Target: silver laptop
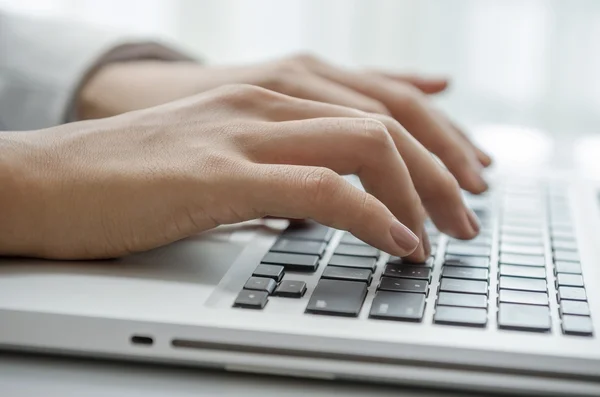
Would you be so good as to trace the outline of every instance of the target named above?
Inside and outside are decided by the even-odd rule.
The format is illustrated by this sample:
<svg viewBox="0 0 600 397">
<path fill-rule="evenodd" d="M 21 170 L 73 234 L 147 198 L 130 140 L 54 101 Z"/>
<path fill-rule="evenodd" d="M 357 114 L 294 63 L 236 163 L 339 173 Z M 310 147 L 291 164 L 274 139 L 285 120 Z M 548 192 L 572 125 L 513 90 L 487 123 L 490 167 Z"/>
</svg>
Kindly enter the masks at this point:
<svg viewBox="0 0 600 397">
<path fill-rule="evenodd" d="M 92 262 L 57 262 L 6 258 L 0 261 L 0 344 L 2 348 L 189 365 L 239 371 L 331 379 L 343 379 L 482 391 L 550 395 L 600 396 L 600 222 L 599 185 L 554 171 L 551 176 L 493 175 L 493 188 L 485 195 L 465 197 L 482 220 L 482 233 L 473 241 L 457 241 L 439 233 L 431 224 L 426 225 L 433 243 L 432 257 L 425 263 L 407 263 L 367 245 L 350 234 L 310 222 L 289 225 L 286 220 L 263 220 L 225 227 L 153 251 L 116 260 Z"/>
</svg>

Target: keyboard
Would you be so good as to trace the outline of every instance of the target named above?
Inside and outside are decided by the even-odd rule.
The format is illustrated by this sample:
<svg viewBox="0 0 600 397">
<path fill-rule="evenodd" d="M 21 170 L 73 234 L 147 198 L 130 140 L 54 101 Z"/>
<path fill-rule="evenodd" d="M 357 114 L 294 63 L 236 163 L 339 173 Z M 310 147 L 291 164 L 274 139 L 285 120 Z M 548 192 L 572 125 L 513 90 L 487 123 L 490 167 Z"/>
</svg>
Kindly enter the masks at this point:
<svg viewBox="0 0 600 397">
<path fill-rule="evenodd" d="M 305 299 L 305 315 L 358 317 L 362 311 L 368 311 L 368 321 L 401 321 L 460 327 L 488 327 L 491 316 L 495 316 L 494 326 L 501 330 L 548 333 L 556 332 L 581 337 L 590 337 L 594 334 L 584 278 L 568 199 L 565 188 L 535 184 L 507 184 L 477 199 L 478 205 L 473 207 L 481 222 L 481 232 L 475 239 L 468 241 L 456 240 L 440 233 L 429 220 L 425 226 L 432 243 L 431 257 L 424 263 L 411 263 L 397 257 L 392 257 L 368 245 L 349 233 L 338 231 L 310 221 L 289 225 L 254 270 L 232 305 L 237 308 L 262 310 L 271 299 Z M 298 275 L 313 274 L 319 281 L 311 291 L 307 291 L 307 284 Z M 435 307 L 431 319 L 424 318 L 427 301 L 434 302 Z M 365 298 L 370 290 L 376 290 L 369 308 L 365 305 Z M 557 323 L 561 329 L 552 329 Z"/>
</svg>

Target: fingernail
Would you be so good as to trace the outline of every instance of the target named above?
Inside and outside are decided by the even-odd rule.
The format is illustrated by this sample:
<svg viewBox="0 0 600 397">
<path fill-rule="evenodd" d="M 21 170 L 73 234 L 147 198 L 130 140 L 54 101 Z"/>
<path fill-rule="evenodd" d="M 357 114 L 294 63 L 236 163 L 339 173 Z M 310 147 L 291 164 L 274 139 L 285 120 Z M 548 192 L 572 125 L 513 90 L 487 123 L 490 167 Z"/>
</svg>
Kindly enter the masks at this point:
<svg viewBox="0 0 600 397">
<path fill-rule="evenodd" d="M 411 253 L 418 247 L 419 241 L 418 237 L 408 228 L 404 225 L 398 221 L 394 219 L 390 228 L 390 233 L 392 238 L 398 247 L 404 251 L 407 255 Z"/>
<path fill-rule="evenodd" d="M 470 209 L 467 209 L 466 214 L 467 212 L 467 218 L 469 222 L 470 226 L 471 226 L 475 233 L 479 233 L 480 229 L 480 223 L 478 218 L 474 212 Z"/>
</svg>

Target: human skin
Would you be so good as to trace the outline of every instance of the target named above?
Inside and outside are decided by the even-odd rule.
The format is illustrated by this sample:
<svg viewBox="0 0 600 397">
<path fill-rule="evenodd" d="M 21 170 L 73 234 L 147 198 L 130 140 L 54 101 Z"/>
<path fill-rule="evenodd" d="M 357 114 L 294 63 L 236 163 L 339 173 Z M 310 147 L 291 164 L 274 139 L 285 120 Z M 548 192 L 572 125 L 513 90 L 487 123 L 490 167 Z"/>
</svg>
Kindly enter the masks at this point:
<svg viewBox="0 0 600 397">
<path fill-rule="evenodd" d="M 349 231 L 366 242 L 391 254 L 422 261 L 429 255 L 423 225 L 426 212 L 441 231 L 457 238 L 470 239 L 478 233 L 476 216 L 464 205 L 456 179 L 394 118 L 337 105 L 300 99 L 251 85 L 230 85 L 162 105 L 107 118 L 72 123 L 37 131 L 0 133 L 0 254 L 58 259 L 89 259 L 117 257 L 158 247 L 218 226 L 268 216 L 314 219 L 326 225 Z M 358 174 L 367 192 L 357 189 L 339 175 Z"/>
<path fill-rule="evenodd" d="M 219 87 L 226 84 L 251 84 L 295 97 L 359 109 L 366 112 L 388 115 L 397 120 L 425 147 L 440 158 L 456 178 L 462 188 L 473 193 L 481 193 L 487 189 L 487 184 L 481 176 L 482 169 L 490 165 L 490 157 L 474 145 L 461 130 L 444 114 L 433 106 L 427 95 L 444 91 L 448 85 L 448 80 L 367 70 L 357 71 L 334 66 L 314 56 L 303 54 L 252 65 L 221 67 L 207 66 L 192 62 L 138 61 L 106 65 L 92 76 L 80 92 L 78 114 L 84 119 L 111 116 L 134 110 L 150 107 Z"/>
</svg>

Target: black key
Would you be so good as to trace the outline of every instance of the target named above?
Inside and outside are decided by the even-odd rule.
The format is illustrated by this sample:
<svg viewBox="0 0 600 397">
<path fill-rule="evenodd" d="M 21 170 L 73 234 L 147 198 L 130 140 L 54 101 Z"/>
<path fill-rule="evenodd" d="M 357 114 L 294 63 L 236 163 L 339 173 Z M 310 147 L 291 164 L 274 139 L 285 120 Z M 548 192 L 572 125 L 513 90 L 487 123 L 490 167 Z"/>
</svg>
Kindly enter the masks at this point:
<svg viewBox="0 0 600 397">
<path fill-rule="evenodd" d="M 562 329 L 565 334 L 576 335 L 588 336 L 593 335 L 593 325 L 590 317 L 585 316 L 565 315 L 562 318 Z"/>
<path fill-rule="evenodd" d="M 487 296 L 483 295 L 468 294 L 458 293 L 444 292 L 440 292 L 438 296 L 437 305 L 446 306 L 472 307 L 475 308 L 487 308 Z"/>
<path fill-rule="evenodd" d="M 296 239 L 329 242 L 335 231 L 335 230 L 326 226 L 310 221 L 305 221 L 303 222 L 293 222 L 282 234 L 282 238 L 289 239 Z"/>
<path fill-rule="evenodd" d="M 587 297 L 586 292 L 584 288 L 576 287 L 560 286 L 558 289 L 558 296 L 561 301 L 566 300 L 587 301 Z"/>
<path fill-rule="evenodd" d="M 554 240 L 552 243 L 553 249 L 557 250 L 570 251 L 576 251 L 578 250 L 578 246 L 576 241 L 572 240 L 573 241 L 567 240 Z"/>
<path fill-rule="evenodd" d="M 283 265 L 286 270 L 306 272 L 315 272 L 318 266 L 319 256 L 314 255 L 290 254 L 286 253 L 267 253 L 267 255 L 263 258 L 262 263 Z"/>
<path fill-rule="evenodd" d="M 391 291 L 396 292 L 404 292 L 419 293 L 426 294 L 427 292 L 428 285 L 427 281 L 423 280 L 405 279 L 401 278 L 381 277 L 380 283 L 377 290 Z"/>
<path fill-rule="evenodd" d="M 275 291 L 276 296 L 292 298 L 301 298 L 305 293 L 307 289 L 305 281 L 293 280 L 283 280 L 279 285 Z"/>
<path fill-rule="evenodd" d="M 546 270 L 544 267 L 540 267 L 522 266 L 501 264 L 499 274 L 502 276 L 523 277 L 526 278 L 533 278 L 546 279 Z"/>
<path fill-rule="evenodd" d="M 508 329 L 528 331 L 536 331 L 540 332 L 549 331 L 551 327 L 550 309 L 546 306 L 539 306 L 505 303 L 501 303 L 499 306 L 498 317 L 498 326 L 503 329 Z"/>
<path fill-rule="evenodd" d="M 555 262 L 555 267 L 556 273 L 582 274 L 581 270 L 581 266 L 579 263 L 571 262 L 566 262 L 559 261 Z"/>
<path fill-rule="evenodd" d="M 440 291 L 451 292 L 469 293 L 487 295 L 488 285 L 486 281 L 465 280 L 446 278 L 442 278 L 440 285 Z"/>
<path fill-rule="evenodd" d="M 587 316 L 591 315 L 588 303 L 583 301 L 578 301 L 562 300 L 560 303 L 560 309 L 561 315 L 578 315 Z"/>
<path fill-rule="evenodd" d="M 501 243 L 520 245 L 543 245 L 543 239 L 541 236 L 537 237 L 526 236 L 512 235 L 514 234 L 503 233 L 501 236 Z"/>
<path fill-rule="evenodd" d="M 437 306 L 434 316 L 434 323 L 440 324 L 480 327 L 485 327 L 487 320 L 487 309 L 444 306 Z"/>
<path fill-rule="evenodd" d="M 508 290 L 501 289 L 499 292 L 499 296 L 498 300 L 502 303 L 514 303 L 534 305 L 538 305 L 549 306 L 549 301 L 548 294 L 544 292 L 532 292 L 528 291 Z"/>
<path fill-rule="evenodd" d="M 316 255 L 321 256 L 325 250 L 327 243 L 316 241 L 292 240 L 280 238 L 269 251 L 274 252 L 293 253 L 297 254 Z"/>
<path fill-rule="evenodd" d="M 369 316 L 371 318 L 375 318 L 392 320 L 413 321 L 417 322 L 421 321 L 424 313 L 426 296 L 422 294 L 399 292 L 395 292 L 379 291 L 374 298 Z"/>
<path fill-rule="evenodd" d="M 281 281 L 284 275 L 284 267 L 279 265 L 259 264 L 251 276 L 260 277 L 265 277 L 274 279 L 277 282 Z"/>
<path fill-rule="evenodd" d="M 371 270 L 367 269 L 344 267 L 328 265 L 325 269 L 322 274 L 322 278 L 328 279 L 345 280 L 363 282 L 370 284 L 372 278 L 372 274 Z"/>
<path fill-rule="evenodd" d="M 430 281 L 431 277 L 431 269 L 429 268 L 417 265 L 397 264 L 392 263 L 385 266 L 383 274 L 384 276 L 393 277 L 397 277 L 414 279 L 418 279 Z"/>
<path fill-rule="evenodd" d="M 480 268 L 467 267 L 449 266 L 444 266 L 442 273 L 443 278 L 444 277 L 462 279 L 476 280 L 480 280 L 487 281 L 489 277 L 488 269 Z"/>
<path fill-rule="evenodd" d="M 358 316 L 367 293 L 367 287 L 366 283 L 340 280 L 321 279 L 318 283 L 310 299 L 306 309 L 307 313 L 335 315 L 354 317 Z"/>
<path fill-rule="evenodd" d="M 541 245 L 524 245 L 516 244 L 502 243 L 500 249 L 502 253 L 516 254 L 523 255 L 533 255 L 544 256 L 544 247 Z"/>
<path fill-rule="evenodd" d="M 557 261 L 578 262 L 580 261 L 578 252 L 576 251 L 571 251 L 555 250 L 554 253 L 554 259 Z"/>
<path fill-rule="evenodd" d="M 362 245 L 369 245 L 353 235 L 347 232 L 342 236 L 341 243 L 347 244 Z"/>
<path fill-rule="evenodd" d="M 480 256 L 489 257 L 491 253 L 491 248 L 486 246 L 470 245 L 463 243 L 449 243 L 446 250 L 446 254 L 454 255 L 467 256 Z"/>
<path fill-rule="evenodd" d="M 378 258 L 379 256 L 379 250 L 373 247 L 364 245 L 339 244 L 335 251 L 335 254 L 340 255 L 367 257 Z"/>
<path fill-rule="evenodd" d="M 233 306 L 236 307 L 256 309 L 261 309 L 265 306 L 268 301 L 268 292 L 261 291 L 247 290 L 245 289 L 240 292 L 235 301 Z"/>
<path fill-rule="evenodd" d="M 429 258 L 423 263 L 412 262 L 408 260 L 400 258 L 396 256 L 391 256 L 388 261 L 387 263 L 390 264 L 406 264 L 418 266 L 423 267 L 432 268 L 434 263 L 434 262 L 433 258 Z"/>
<path fill-rule="evenodd" d="M 547 292 L 547 287 L 546 280 L 542 279 L 536 279 L 515 277 L 501 276 L 499 282 L 499 289 L 505 289 L 516 290 L 538 292 Z"/>
<path fill-rule="evenodd" d="M 244 286 L 244 289 L 262 291 L 267 292 L 270 296 L 273 292 L 278 284 L 271 278 L 255 277 L 250 277 Z"/>
<path fill-rule="evenodd" d="M 478 268 L 488 268 L 491 260 L 487 257 L 468 256 L 446 255 L 444 263 L 445 266 L 475 267 Z"/>
<path fill-rule="evenodd" d="M 519 265 L 524 266 L 545 266 L 545 260 L 544 256 L 516 255 L 518 254 L 507 254 L 501 253 L 500 257 L 499 262 L 503 264 Z"/>
<path fill-rule="evenodd" d="M 357 257 L 341 255 L 333 255 L 329 261 L 329 265 L 349 267 L 371 269 L 369 270 L 374 271 L 376 266 L 376 258 Z"/>
<path fill-rule="evenodd" d="M 558 273 L 557 276 L 557 285 L 559 286 L 582 287 L 584 286 L 583 275 Z"/>
</svg>

